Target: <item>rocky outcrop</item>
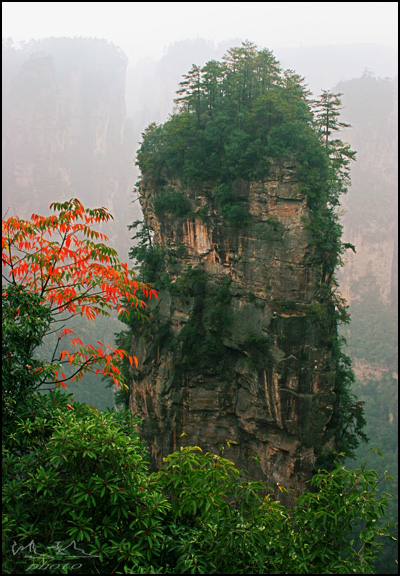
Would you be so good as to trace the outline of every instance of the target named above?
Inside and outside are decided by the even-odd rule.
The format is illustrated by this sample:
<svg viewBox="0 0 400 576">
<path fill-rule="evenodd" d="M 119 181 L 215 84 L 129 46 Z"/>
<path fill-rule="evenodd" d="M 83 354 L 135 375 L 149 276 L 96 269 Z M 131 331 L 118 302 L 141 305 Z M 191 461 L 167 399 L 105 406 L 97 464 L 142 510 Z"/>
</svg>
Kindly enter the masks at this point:
<svg viewBox="0 0 400 576">
<path fill-rule="evenodd" d="M 224 454 L 247 471 L 252 479 L 261 479 L 274 488 L 281 484 L 292 490 L 286 498 L 290 501 L 302 491 L 314 468 L 317 454 L 330 440 L 329 426 L 334 404 L 335 363 L 330 339 L 336 336 L 335 320 L 317 297 L 321 271 L 315 260 L 306 226 L 309 216 L 306 199 L 299 191 L 295 168 L 287 163 L 273 168 L 267 180 L 260 182 L 236 181 L 234 190 L 239 213 L 247 215 L 243 223 L 235 225 L 220 214 L 223 210 L 213 199 L 206 184 L 195 190 L 183 189 L 179 182 L 170 182 L 170 191 L 181 194 L 186 206 L 186 215 L 162 212 L 153 209 L 157 191 L 150 184 L 142 190 L 141 202 L 147 226 L 154 232 L 153 247 L 162 247 L 165 270 L 159 270 L 159 301 L 152 306 L 150 323 L 136 327 L 133 350 L 141 363 L 135 372 L 129 408 L 143 418 L 143 435 L 149 445 L 153 465 L 158 466 L 167 454 L 185 444 L 196 445 L 218 454 L 224 446 Z"/>
</svg>

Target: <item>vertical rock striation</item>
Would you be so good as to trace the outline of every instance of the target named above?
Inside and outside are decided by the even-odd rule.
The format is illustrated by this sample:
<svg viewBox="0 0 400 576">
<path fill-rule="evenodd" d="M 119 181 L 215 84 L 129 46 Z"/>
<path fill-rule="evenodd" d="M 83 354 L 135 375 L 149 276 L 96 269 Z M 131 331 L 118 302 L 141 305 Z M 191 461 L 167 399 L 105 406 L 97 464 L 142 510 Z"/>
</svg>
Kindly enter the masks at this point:
<svg viewBox="0 0 400 576">
<path fill-rule="evenodd" d="M 329 428 L 335 400 L 335 364 L 330 340 L 337 334 L 334 316 L 319 313 L 318 291 L 322 268 L 315 264 L 314 251 L 306 226 L 310 215 L 305 196 L 300 190 L 294 167 L 287 163 L 276 162 L 265 180 L 256 182 L 236 180 L 233 187 L 236 198 L 249 214 L 244 226 L 236 226 L 221 217 L 221 208 L 213 199 L 207 184 L 195 188 L 185 188 L 178 182 L 169 182 L 170 189 L 180 194 L 185 203 L 187 214 L 177 217 L 176 213 L 154 210 L 155 188 L 148 184 L 140 191 L 146 226 L 154 232 L 152 245 L 162 249 L 164 287 L 156 304 L 152 306 L 150 323 L 137 328 L 133 346 L 141 365 L 135 373 L 129 408 L 143 418 L 143 434 L 149 445 L 153 464 L 159 467 L 163 457 L 185 444 L 196 445 L 216 453 L 225 445 L 225 454 L 254 479 L 261 479 L 271 486 L 282 484 L 294 490 L 288 496 L 289 501 L 302 491 L 314 468 L 317 454 L 331 439 Z"/>
</svg>

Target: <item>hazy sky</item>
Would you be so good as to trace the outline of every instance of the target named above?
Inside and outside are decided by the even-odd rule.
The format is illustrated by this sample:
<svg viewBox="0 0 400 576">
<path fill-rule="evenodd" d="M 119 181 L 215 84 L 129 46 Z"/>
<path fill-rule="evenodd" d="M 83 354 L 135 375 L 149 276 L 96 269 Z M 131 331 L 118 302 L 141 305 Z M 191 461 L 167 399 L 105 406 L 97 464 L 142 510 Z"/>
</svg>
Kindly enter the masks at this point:
<svg viewBox="0 0 400 576">
<path fill-rule="evenodd" d="M 247 39 L 270 49 L 313 45 L 375 43 L 391 46 L 398 46 L 398 2 L 178 2 L 2 2 L 2 37 L 11 37 L 16 41 L 26 41 L 53 36 L 77 36 L 105 38 L 123 49 L 132 64 L 144 57 L 161 58 L 169 44 L 179 40 L 202 38 L 218 43 L 233 38 Z"/>
</svg>

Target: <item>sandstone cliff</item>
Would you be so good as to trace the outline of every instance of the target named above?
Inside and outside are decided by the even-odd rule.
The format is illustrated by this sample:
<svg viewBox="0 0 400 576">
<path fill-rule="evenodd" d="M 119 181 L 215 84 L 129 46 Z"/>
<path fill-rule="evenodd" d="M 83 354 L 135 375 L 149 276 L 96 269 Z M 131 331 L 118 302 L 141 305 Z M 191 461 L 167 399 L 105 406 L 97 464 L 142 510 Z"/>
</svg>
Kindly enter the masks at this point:
<svg viewBox="0 0 400 576">
<path fill-rule="evenodd" d="M 250 218 L 245 227 L 237 227 L 224 220 L 206 185 L 197 189 L 183 189 L 177 181 L 170 185 L 184 196 L 188 214 L 181 216 L 167 212 L 157 214 L 154 208 L 155 190 L 150 186 L 143 187 L 141 201 L 147 226 L 154 231 L 153 246 L 162 247 L 165 268 L 160 275 L 165 281 L 149 324 L 135 327 L 134 352 L 141 361 L 135 375 L 129 408 L 143 417 L 145 439 L 149 443 L 153 464 L 160 465 L 163 457 L 185 444 L 198 445 L 217 454 L 225 446 L 225 454 L 240 467 L 246 469 L 252 479 L 260 478 L 276 488 L 278 483 L 294 490 L 289 500 L 304 489 L 314 467 L 317 455 L 331 438 L 329 426 L 334 407 L 335 367 L 331 339 L 336 337 L 336 325 L 332 316 L 319 314 L 317 295 L 322 270 L 313 263 L 313 251 L 305 224 L 310 216 L 305 197 L 300 193 L 295 171 L 289 163 L 274 166 L 267 179 L 261 182 L 235 181 L 235 195 L 249 211 Z"/>
</svg>

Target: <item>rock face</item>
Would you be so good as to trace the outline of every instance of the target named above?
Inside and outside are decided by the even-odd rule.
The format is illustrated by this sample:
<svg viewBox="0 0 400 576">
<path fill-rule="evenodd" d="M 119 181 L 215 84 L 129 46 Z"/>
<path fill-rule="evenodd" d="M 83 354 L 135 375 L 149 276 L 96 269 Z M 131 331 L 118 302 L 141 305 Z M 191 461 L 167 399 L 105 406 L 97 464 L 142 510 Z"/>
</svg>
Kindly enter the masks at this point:
<svg viewBox="0 0 400 576">
<path fill-rule="evenodd" d="M 143 434 L 149 445 L 153 464 L 159 467 L 163 457 L 186 443 L 217 453 L 225 446 L 225 455 L 247 471 L 252 479 L 261 479 L 276 488 L 279 483 L 293 490 L 287 497 L 290 502 L 304 489 L 314 467 L 317 453 L 330 442 L 329 423 L 333 413 L 335 372 L 331 341 L 337 332 L 333 316 L 319 314 L 318 285 L 321 279 L 321 269 L 315 263 L 309 235 L 305 228 L 309 215 L 305 197 L 300 193 L 293 166 L 287 164 L 274 166 L 267 180 L 260 182 L 236 181 L 235 192 L 238 205 L 249 214 L 244 225 L 238 226 L 221 217 L 221 207 L 214 202 L 206 185 L 196 190 L 182 189 L 179 182 L 170 182 L 170 189 L 179 192 L 186 203 L 187 214 L 178 215 L 153 209 L 155 192 L 150 185 L 140 192 L 146 225 L 154 231 L 153 246 L 163 247 L 163 283 L 158 302 L 152 306 L 150 323 L 137 328 L 132 351 L 140 359 L 130 398 L 130 409 L 144 418 Z"/>
</svg>

